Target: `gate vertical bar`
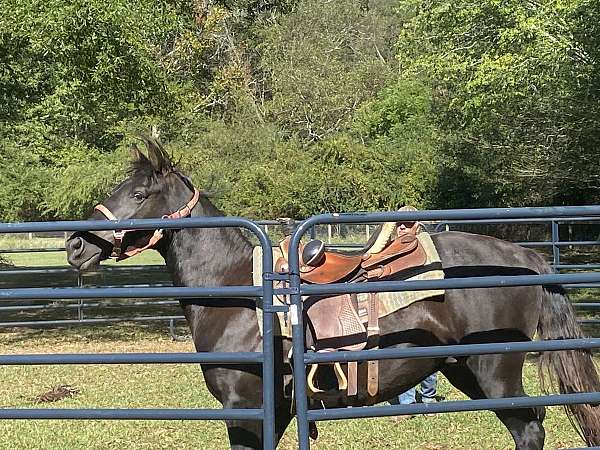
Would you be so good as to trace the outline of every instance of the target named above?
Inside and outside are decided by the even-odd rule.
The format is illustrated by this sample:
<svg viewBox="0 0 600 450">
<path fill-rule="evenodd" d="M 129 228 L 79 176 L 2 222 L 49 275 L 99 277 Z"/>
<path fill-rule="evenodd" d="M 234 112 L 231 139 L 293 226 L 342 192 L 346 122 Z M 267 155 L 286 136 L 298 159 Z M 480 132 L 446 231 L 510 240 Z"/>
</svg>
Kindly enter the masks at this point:
<svg viewBox="0 0 600 450">
<path fill-rule="evenodd" d="M 296 410 L 298 433 L 298 448 L 301 450 L 310 450 L 309 436 L 308 415 L 308 407 L 306 383 L 306 368 L 304 360 L 304 352 L 305 354 L 302 303 L 300 291 L 299 248 L 300 240 L 305 231 L 304 221 L 296 229 L 292 236 L 288 252 L 288 257 L 291 295 L 290 318 L 292 329 L 293 367 L 294 395 L 296 406 Z"/>
<path fill-rule="evenodd" d="M 559 224 L 556 220 L 552 220 L 551 225 L 552 242 L 553 262 L 553 268 L 554 272 L 561 272 L 557 267 L 560 263 L 560 246 L 556 244 L 560 241 L 559 228 Z"/>
<path fill-rule="evenodd" d="M 262 372 L 263 378 L 263 410 L 264 414 L 263 423 L 263 446 L 264 450 L 275 450 L 275 390 L 274 343 L 273 322 L 274 324 L 273 309 L 273 262 L 272 245 L 265 230 L 259 227 L 254 231 L 259 238 L 262 249 L 262 267 L 263 272 L 262 276 L 263 298 L 263 342 L 262 346 L 263 358 Z"/>
</svg>

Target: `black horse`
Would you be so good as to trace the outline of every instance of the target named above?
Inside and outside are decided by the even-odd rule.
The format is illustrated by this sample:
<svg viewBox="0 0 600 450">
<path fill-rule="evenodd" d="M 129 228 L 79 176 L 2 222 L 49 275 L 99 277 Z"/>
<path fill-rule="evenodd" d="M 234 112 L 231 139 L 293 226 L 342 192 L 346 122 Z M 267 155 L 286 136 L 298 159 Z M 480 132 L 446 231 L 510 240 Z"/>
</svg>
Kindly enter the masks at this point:
<svg viewBox="0 0 600 450">
<path fill-rule="evenodd" d="M 400 347 L 529 340 L 537 333 L 540 339 L 580 338 L 581 333 L 571 306 L 560 288 L 530 286 L 448 290 L 443 301 L 421 301 L 380 319 L 380 347 Z M 133 231 L 115 239 L 113 232 L 73 233 L 66 242 L 69 263 L 81 270 L 89 269 L 110 256 L 116 242 L 124 248 L 143 248 L 151 242 L 163 257 L 176 286 L 206 286 L 247 285 L 252 283 L 252 246 L 239 229 L 186 229 L 166 231 L 156 243 L 152 231 Z M 376 398 L 369 398 L 366 389 L 359 389 L 358 404 L 370 404 L 392 399 L 435 371 L 441 371 L 453 385 L 473 399 L 523 396 L 522 371 L 525 353 L 472 356 L 455 361 L 443 359 L 380 360 L 379 392 Z M 159 143 L 146 139 L 147 157 L 134 147 L 132 171 L 104 202 L 104 212 L 96 211 L 90 219 L 102 219 L 112 215 L 119 218 L 156 218 L 181 210 L 187 203 L 194 217 L 223 215 L 204 194 L 194 203 L 188 204 L 195 191 L 190 181 L 175 168 Z M 432 235 L 447 278 L 470 276 L 550 273 L 551 269 L 537 253 L 514 244 L 489 237 L 457 232 L 443 232 Z M 261 342 L 254 301 L 210 298 L 181 301 L 197 352 L 261 351 Z M 261 374 L 256 366 L 234 365 L 206 365 L 201 367 L 209 390 L 226 408 L 260 408 L 262 403 Z M 562 392 L 600 391 L 600 384 L 590 351 L 545 352 L 540 359 L 541 375 L 548 372 L 557 387 Z M 545 408 L 535 407 L 494 412 L 513 436 L 517 449 L 543 449 L 545 435 L 543 424 Z M 280 439 L 292 417 L 288 353 L 290 342 L 280 337 L 276 342 L 276 440 Z M 262 449 L 262 431 L 260 421 L 228 420 L 227 426 L 231 447 L 238 449 Z M 600 410 L 590 405 L 569 406 L 568 411 L 588 445 L 600 445 Z M 345 396 L 332 396 L 326 407 L 345 407 Z"/>
</svg>

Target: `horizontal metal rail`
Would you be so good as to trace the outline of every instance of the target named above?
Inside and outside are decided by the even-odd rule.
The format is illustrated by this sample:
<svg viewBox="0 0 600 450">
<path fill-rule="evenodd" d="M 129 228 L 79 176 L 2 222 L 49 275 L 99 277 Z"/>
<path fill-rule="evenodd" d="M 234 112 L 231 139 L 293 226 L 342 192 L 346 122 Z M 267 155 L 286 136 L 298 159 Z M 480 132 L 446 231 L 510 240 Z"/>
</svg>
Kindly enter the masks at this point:
<svg viewBox="0 0 600 450">
<path fill-rule="evenodd" d="M 592 310 L 599 309 L 600 307 L 600 302 L 575 302 L 577 303 L 572 303 L 573 307 L 577 309 L 588 310 Z"/>
<path fill-rule="evenodd" d="M 595 240 L 593 241 L 559 241 L 555 242 L 537 241 L 521 241 L 513 242 L 519 245 L 526 247 L 550 247 L 555 246 L 559 247 L 576 246 L 595 246 L 600 245 L 600 241 Z"/>
<path fill-rule="evenodd" d="M 68 221 L 42 222 L 4 223 L 0 223 L 0 233 L 16 233 L 46 231 L 91 231 L 114 230 L 144 230 L 167 229 L 198 228 L 214 228 L 233 227 L 246 228 L 258 235 L 257 231 L 261 229 L 256 223 L 240 217 L 230 216 L 221 216 L 219 217 L 190 217 L 178 219 L 140 219 L 110 220 L 90 220 Z"/>
<path fill-rule="evenodd" d="M 125 266 L 100 266 L 97 270 L 83 273 L 80 273 L 77 269 L 70 267 L 57 267 L 53 266 L 47 267 L 39 267 L 35 266 L 29 267 L 10 268 L 0 271 L 0 277 L 19 275 L 58 274 L 71 274 L 76 275 L 80 274 L 85 278 L 96 276 L 101 276 L 107 273 L 132 272 L 154 272 L 167 273 L 165 265 L 127 265 Z"/>
<path fill-rule="evenodd" d="M 335 283 L 324 285 L 312 285 L 302 284 L 299 289 L 299 293 L 303 295 L 350 293 L 388 292 L 407 291 L 415 291 L 445 289 L 457 289 L 524 286 L 539 285 L 561 285 L 569 283 L 579 283 L 600 282 L 600 272 L 596 273 L 579 273 L 507 276 L 493 276 L 453 278 L 434 280 L 397 281 L 387 281 L 363 283 Z M 278 289 L 275 293 L 290 293 L 286 290 Z"/>
<path fill-rule="evenodd" d="M 551 267 L 555 269 L 559 269 L 580 270 L 591 270 L 600 269 L 600 264 L 551 264 Z"/>
<path fill-rule="evenodd" d="M 34 288 L 0 289 L 0 300 L 29 299 L 69 299 L 92 298 L 166 298 L 175 297 L 184 299 L 191 298 L 235 298 L 246 297 L 257 298 L 262 296 L 262 287 L 244 286 L 224 286 L 209 288 L 192 287 L 132 288 Z"/>
<path fill-rule="evenodd" d="M 73 303 L 65 304 L 57 303 L 38 305 L 24 305 L 4 306 L 0 306 L 0 311 L 23 311 L 36 310 L 69 309 L 103 308 L 109 308 L 116 307 L 120 308 L 125 307 L 142 307 L 165 306 L 176 306 L 180 304 L 180 302 L 176 300 L 166 300 L 164 301 L 127 302 L 105 302 L 83 303 L 79 304 Z"/>
<path fill-rule="evenodd" d="M 121 353 L 77 354 L 38 354 L 16 355 L 0 355 L 0 365 L 60 365 L 87 364 L 193 364 L 201 363 L 205 364 L 262 363 L 264 359 L 261 352 L 204 352 L 192 353 L 176 352 L 174 353 Z"/>
<path fill-rule="evenodd" d="M 39 253 L 60 252 L 64 252 L 66 247 L 56 247 L 54 248 L 20 248 L 0 249 L 0 253 L 10 254 L 21 253 Z"/>
<path fill-rule="evenodd" d="M 475 355 L 516 353 L 583 349 L 600 348 L 600 339 L 595 338 L 587 339 L 573 339 L 538 341 L 510 342 L 501 343 L 469 344 L 422 347 L 400 348 L 389 348 L 373 350 L 367 350 L 359 352 L 353 351 L 326 352 L 321 353 L 309 352 L 305 354 L 304 363 L 309 364 L 342 361 L 362 361 L 387 359 L 458 357 Z"/>
<path fill-rule="evenodd" d="M 54 409 L 0 408 L 0 419 L 58 419 L 81 420 L 255 420 L 259 421 L 265 419 L 262 409 L 65 409 Z"/>
<path fill-rule="evenodd" d="M 462 220 L 458 219 L 451 220 L 433 221 L 433 225 L 438 227 L 449 225 L 493 224 L 513 224 L 544 223 L 557 222 L 561 224 L 571 222 L 600 222 L 600 216 L 587 216 L 585 217 L 540 217 L 518 218 L 508 218 L 504 219 L 500 218 L 491 219 L 479 218 Z"/>
<path fill-rule="evenodd" d="M 562 287 L 568 290 L 575 289 L 595 289 L 600 288 L 600 283 L 578 283 L 574 284 L 563 284 Z"/>
<path fill-rule="evenodd" d="M 455 401 L 449 401 L 434 403 L 424 403 L 405 405 L 375 406 L 369 407 L 337 408 L 318 410 L 309 410 L 307 414 L 307 420 L 314 421 L 348 419 L 371 417 L 381 417 L 414 414 L 443 413 L 488 410 L 501 410 L 506 409 L 581 404 L 600 404 L 600 393 L 576 393 L 574 394 L 566 394 L 530 397 L 510 397 L 490 399 Z"/>
<path fill-rule="evenodd" d="M 134 322 L 162 321 L 181 320 L 185 320 L 185 317 L 181 315 L 176 315 L 166 316 L 162 315 L 160 316 L 144 316 L 101 318 L 68 319 L 56 320 L 28 321 L 0 322 L 0 328 L 27 327 L 63 326 L 78 325 L 89 325 L 107 323 Z"/>
</svg>

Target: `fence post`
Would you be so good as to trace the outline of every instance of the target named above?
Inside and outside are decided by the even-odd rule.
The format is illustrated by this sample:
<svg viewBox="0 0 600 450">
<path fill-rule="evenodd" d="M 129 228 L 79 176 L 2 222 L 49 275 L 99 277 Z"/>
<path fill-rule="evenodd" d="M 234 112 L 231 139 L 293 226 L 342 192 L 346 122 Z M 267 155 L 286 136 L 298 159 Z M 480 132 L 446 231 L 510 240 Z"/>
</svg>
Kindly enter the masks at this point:
<svg viewBox="0 0 600 450">
<path fill-rule="evenodd" d="M 327 224 L 328 240 L 328 244 L 331 244 L 332 238 L 332 224 Z"/>
<path fill-rule="evenodd" d="M 289 265 L 289 287 L 292 292 L 290 296 L 291 302 L 289 309 L 290 320 L 292 327 L 292 346 L 294 394 L 296 402 L 297 432 L 298 434 L 298 450 L 310 450 L 309 434 L 306 365 L 304 361 L 305 351 L 305 340 L 303 322 L 303 310 L 302 297 L 300 293 L 300 287 L 301 283 L 299 267 L 299 259 L 300 261 L 299 249 L 300 241 L 302 234 L 299 227 L 293 234 L 289 247 L 288 261 Z M 330 238 L 331 232 L 331 224 L 328 224 L 328 234 Z"/>
<path fill-rule="evenodd" d="M 560 247 L 561 246 L 557 245 L 560 241 L 559 228 L 559 224 L 556 220 L 552 220 L 551 224 L 552 236 L 552 241 L 553 263 L 553 268 L 554 272 L 559 273 L 560 269 L 556 267 L 560 264 Z"/>
</svg>

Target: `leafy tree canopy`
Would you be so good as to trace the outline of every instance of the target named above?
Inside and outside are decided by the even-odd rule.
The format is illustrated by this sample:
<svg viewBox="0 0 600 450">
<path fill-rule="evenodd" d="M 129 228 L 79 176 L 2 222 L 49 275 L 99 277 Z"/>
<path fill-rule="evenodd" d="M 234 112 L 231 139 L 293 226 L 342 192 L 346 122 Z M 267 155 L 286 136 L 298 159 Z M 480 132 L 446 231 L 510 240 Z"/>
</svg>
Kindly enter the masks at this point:
<svg viewBox="0 0 600 450">
<path fill-rule="evenodd" d="M 321 212 L 392 209 L 408 203 L 422 208 L 570 204 L 598 202 L 600 48 L 599 5 L 593 0 L 479 1 L 386 0 L 375 2 L 296 0 L 90 0 L 0 0 L 0 36 L 0 208 L 3 220 L 80 218 L 124 176 L 130 140 L 154 126 L 196 184 L 215 193 L 215 200 L 227 213 L 264 218 L 286 215 L 301 217 Z"/>
</svg>

